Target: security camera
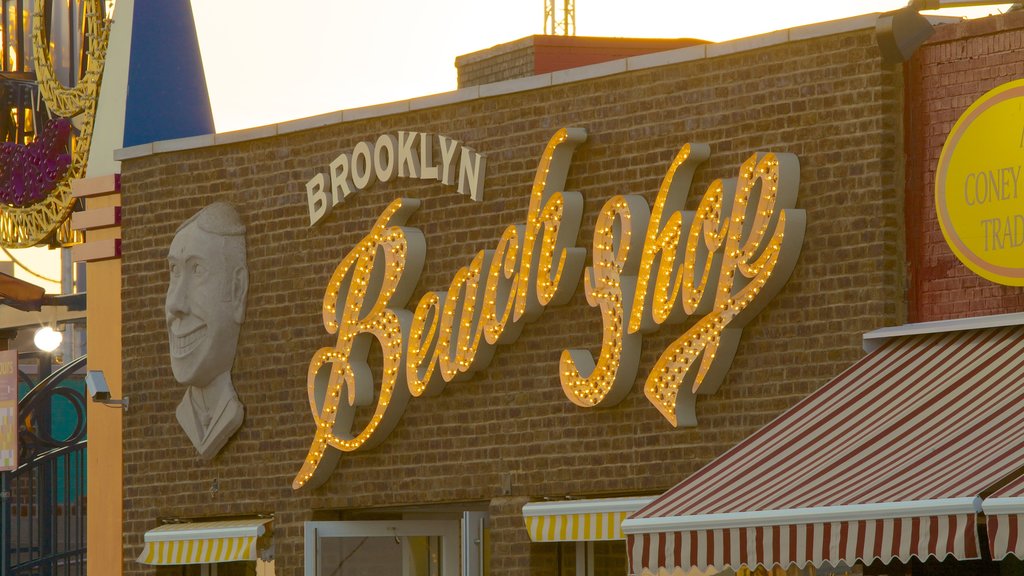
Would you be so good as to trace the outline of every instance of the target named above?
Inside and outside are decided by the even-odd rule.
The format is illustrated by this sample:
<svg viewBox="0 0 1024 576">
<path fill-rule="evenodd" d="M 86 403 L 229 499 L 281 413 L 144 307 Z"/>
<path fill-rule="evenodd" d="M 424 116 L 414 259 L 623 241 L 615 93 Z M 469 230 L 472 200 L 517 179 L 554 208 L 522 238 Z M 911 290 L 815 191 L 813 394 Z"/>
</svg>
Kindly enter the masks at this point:
<svg viewBox="0 0 1024 576">
<path fill-rule="evenodd" d="M 110 391 L 104 375 L 102 371 L 93 370 L 89 370 L 85 378 L 89 394 L 92 400 L 101 402 L 110 399 Z"/>
<path fill-rule="evenodd" d="M 85 378 L 89 394 L 92 400 L 99 403 L 110 406 L 120 406 L 127 411 L 129 401 L 127 397 L 120 400 L 111 399 L 110 390 L 102 371 L 96 370 L 89 370 Z"/>
</svg>

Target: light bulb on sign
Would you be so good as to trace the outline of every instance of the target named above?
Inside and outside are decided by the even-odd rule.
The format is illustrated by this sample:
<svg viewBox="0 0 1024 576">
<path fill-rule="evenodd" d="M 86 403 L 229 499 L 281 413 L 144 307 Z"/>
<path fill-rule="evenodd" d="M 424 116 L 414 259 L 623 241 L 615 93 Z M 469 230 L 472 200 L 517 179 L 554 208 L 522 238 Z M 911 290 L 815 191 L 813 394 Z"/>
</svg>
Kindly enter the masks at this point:
<svg viewBox="0 0 1024 576">
<path fill-rule="evenodd" d="M 45 352 L 52 352 L 58 348 L 61 344 L 63 339 L 62 333 L 49 326 L 44 326 L 36 331 L 34 337 L 34 342 L 37 348 Z"/>
</svg>

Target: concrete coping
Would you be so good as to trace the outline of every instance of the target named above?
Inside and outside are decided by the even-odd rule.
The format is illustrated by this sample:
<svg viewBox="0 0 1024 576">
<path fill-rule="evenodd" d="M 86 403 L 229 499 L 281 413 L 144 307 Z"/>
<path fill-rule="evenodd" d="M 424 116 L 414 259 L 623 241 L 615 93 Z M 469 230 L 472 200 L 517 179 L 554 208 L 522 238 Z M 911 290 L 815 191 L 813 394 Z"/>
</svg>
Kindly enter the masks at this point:
<svg viewBox="0 0 1024 576">
<path fill-rule="evenodd" d="M 179 151 L 254 140 L 330 125 L 385 116 L 495 96 L 511 94 L 657 67 L 735 54 L 793 42 L 874 28 L 880 13 L 870 13 L 848 18 L 806 25 L 718 43 L 709 43 L 635 56 L 583 67 L 487 84 L 400 101 L 332 112 L 275 124 L 222 133 L 203 135 L 145 144 L 113 150 L 114 160 L 120 161 L 144 157 L 164 152 Z M 959 22 L 961 18 L 943 17 L 930 17 L 933 23 Z"/>
</svg>

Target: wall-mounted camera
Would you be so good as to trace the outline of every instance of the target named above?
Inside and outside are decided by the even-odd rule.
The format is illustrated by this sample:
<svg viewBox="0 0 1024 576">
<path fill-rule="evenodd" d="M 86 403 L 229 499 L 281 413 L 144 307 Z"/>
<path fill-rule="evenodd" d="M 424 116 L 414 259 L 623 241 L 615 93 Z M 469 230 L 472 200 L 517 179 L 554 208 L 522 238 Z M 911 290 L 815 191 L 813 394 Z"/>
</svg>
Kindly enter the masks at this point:
<svg viewBox="0 0 1024 576">
<path fill-rule="evenodd" d="M 89 370 L 86 375 L 85 379 L 90 397 L 93 401 L 106 405 L 115 406 L 122 406 L 124 410 L 128 410 L 129 400 L 127 396 L 122 399 L 111 399 L 110 389 L 107 383 L 103 372 L 98 370 Z"/>
</svg>

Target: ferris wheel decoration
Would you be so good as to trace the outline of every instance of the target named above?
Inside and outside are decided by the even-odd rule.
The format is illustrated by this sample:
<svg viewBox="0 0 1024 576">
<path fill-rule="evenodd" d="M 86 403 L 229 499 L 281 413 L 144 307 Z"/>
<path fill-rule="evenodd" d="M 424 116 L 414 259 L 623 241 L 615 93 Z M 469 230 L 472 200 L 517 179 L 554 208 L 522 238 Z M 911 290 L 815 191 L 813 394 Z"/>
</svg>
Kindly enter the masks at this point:
<svg viewBox="0 0 1024 576">
<path fill-rule="evenodd" d="M 81 242 L 80 234 L 70 228 L 70 217 L 75 201 L 71 193 L 71 182 L 84 176 L 93 132 L 98 95 L 109 37 L 109 20 L 104 18 L 102 0 L 86 0 L 85 7 L 86 52 L 87 68 L 74 87 L 66 87 L 56 79 L 52 54 L 46 36 L 45 8 L 38 3 L 33 18 L 33 58 L 39 91 L 51 114 L 60 117 L 38 132 L 36 141 L 27 146 L 11 143 L 0 150 L 4 168 L 0 176 L 0 246 L 7 248 L 25 248 L 48 242 L 64 246 Z M 68 141 L 69 152 L 63 146 Z"/>
</svg>

